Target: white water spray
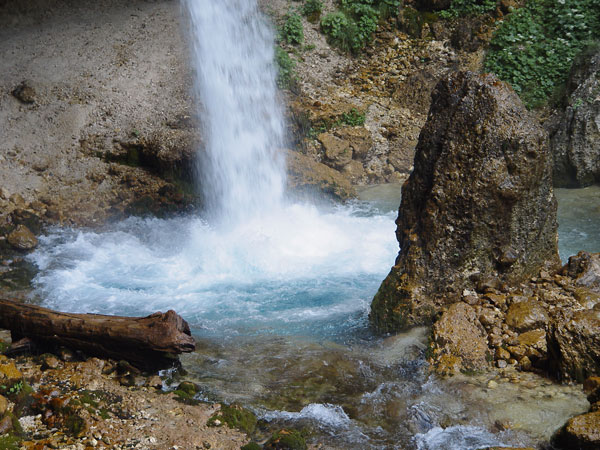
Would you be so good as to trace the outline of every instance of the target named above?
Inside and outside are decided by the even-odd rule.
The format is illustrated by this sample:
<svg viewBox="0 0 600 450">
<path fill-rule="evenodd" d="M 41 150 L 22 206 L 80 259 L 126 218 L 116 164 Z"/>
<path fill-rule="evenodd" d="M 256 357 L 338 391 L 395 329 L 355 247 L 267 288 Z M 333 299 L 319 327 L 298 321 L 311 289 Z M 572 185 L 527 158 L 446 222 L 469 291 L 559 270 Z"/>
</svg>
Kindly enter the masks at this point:
<svg viewBox="0 0 600 450">
<path fill-rule="evenodd" d="M 283 146 L 284 126 L 283 114 L 277 101 L 276 72 L 274 65 L 274 37 L 268 24 L 260 12 L 255 0 L 183 0 L 189 14 L 194 65 L 196 69 L 196 92 L 204 107 L 203 120 L 206 136 L 206 152 L 201 155 L 201 184 L 208 213 L 215 219 L 234 225 L 248 218 L 279 208 L 282 200 L 285 177 L 283 158 L 278 152 Z"/>
</svg>

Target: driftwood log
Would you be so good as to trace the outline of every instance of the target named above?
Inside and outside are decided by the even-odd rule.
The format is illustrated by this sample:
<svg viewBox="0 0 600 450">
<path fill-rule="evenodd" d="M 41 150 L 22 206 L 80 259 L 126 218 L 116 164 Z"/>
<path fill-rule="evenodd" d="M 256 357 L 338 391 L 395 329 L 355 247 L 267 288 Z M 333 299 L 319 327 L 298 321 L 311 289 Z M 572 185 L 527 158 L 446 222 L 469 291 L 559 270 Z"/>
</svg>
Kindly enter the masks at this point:
<svg viewBox="0 0 600 450">
<path fill-rule="evenodd" d="M 81 350 L 90 355 L 125 360 L 140 368 L 151 369 L 166 367 L 175 362 L 179 353 L 194 351 L 195 342 L 191 335 L 188 323 L 172 310 L 162 313 L 158 312 L 146 317 L 126 317 L 90 314 L 76 314 L 59 312 L 38 306 L 0 298 L 0 328 L 11 330 L 11 337 L 14 342 L 27 337 L 43 347 L 50 345 L 63 346 L 73 349 Z"/>
</svg>

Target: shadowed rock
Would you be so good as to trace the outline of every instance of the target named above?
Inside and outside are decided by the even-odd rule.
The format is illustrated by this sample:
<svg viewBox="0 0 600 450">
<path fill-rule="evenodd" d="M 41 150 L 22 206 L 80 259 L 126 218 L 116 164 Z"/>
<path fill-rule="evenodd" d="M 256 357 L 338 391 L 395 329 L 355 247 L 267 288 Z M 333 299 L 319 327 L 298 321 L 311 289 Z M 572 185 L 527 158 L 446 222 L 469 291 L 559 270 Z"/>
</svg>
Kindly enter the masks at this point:
<svg viewBox="0 0 600 450">
<path fill-rule="evenodd" d="M 600 50 L 596 49 L 583 64 L 574 64 L 569 79 L 567 88 L 566 107 L 556 112 L 549 120 L 547 126 L 550 132 L 550 138 L 551 148 L 554 160 L 554 186 L 579 187 L 584 187 L 600 181 Z"/>
<path fill-rule="evenodd" d="M 552 189 L 551 166 L 547 135 L 509 87 L 493 76 L 459 72 L 447 76 L 438 83 L 432 95 L 432 105 L 416 149 L 414 171 L 404 185 L 396 232 L 401 249 L 394 266 L 373 300 L 370 318 L 373 325 L 382 332 L 394 331 L 432 321 L 442 306 L 459 301 L 465 290 L 475 289 L 479 281 L 492 277 L 508 283 L 518 283 L 537 273 L 545 266 L 558 266 L 556 204 Z"/>
</svg>

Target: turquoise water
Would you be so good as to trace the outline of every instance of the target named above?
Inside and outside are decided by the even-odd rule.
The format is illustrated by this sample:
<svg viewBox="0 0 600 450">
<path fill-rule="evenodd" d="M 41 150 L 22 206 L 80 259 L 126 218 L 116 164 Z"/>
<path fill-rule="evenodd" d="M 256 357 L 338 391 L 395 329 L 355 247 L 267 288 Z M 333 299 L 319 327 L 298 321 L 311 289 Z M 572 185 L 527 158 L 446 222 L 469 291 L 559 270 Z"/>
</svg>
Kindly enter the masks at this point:
<svg viewBox="0 0 600 450">
<path fill-rule="evenodd" d="M 600 186 L 592 186 L 582 189 L 554 189 L 558 202 L 559 244 L 559 251 L 562 261 L 566 262 L 569 256 L 576 254 L 582 250 L 593 252 L 600 252 Z"/>
</svg>

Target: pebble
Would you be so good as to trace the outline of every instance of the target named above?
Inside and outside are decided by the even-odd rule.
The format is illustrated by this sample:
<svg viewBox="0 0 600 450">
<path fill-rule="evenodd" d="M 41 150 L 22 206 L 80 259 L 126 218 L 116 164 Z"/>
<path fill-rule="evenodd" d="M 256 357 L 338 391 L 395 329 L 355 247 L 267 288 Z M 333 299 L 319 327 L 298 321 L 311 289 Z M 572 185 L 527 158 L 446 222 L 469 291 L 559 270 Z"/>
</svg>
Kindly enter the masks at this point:
<svg viewBox="0 0 600 450">
<path fill-rule="evenodd" d="M 487 387 L 490 389 L 494 389 L 498 387 L 498 383 L 497 382 L 493 380 L 489 380 L 488 384 L 487 382 Z"/>
</svg>

